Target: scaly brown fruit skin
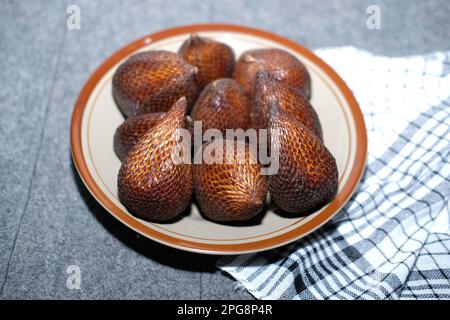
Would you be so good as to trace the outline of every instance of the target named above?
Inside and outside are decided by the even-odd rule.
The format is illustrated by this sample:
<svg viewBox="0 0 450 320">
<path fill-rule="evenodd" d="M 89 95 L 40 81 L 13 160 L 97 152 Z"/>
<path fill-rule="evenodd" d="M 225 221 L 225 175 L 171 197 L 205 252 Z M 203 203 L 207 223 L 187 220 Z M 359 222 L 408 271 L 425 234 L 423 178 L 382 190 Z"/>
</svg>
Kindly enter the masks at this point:
<svg viewBox="0 0 450 320">
<path fill-rule="evenodd" d="M 165 115 L 165 113 L 149 113 L 144 115 L 129 118 L 120 125 L 116 130 L 114 137 L 114 149 L 119 159 L 123 162 L 131 149 L 138 141 L 144 135 L 158 123 Z"/>
<path fill-rule="evenodd" d="M 220 130 L 225 134 L 227 129 L 239 129 L 247 130 L 250 125 L 250 100 L 237 82 L 232 79 L 219 79 L 211 83 L 203 90 L 192 111 L 191 116 L 194 121 L 202 121 L 203 133 L 208 129 L 214 128 Z"/>
<path fill-rule="evenodd" d="M 197 69 L 187 63 L 176 53 L 165 51 L 147 51 L 145 52 L 137 53 L 121 64 L 113 76 L 112 87 L 114 99 L 121 110 L 127 117 L 140 115 L 146 113 L 164 112 L 168 111 L 175 102 L 182 97 L 187 97 L 188 107 L 192 106 L 197 96 L 197 87 L 195 83 L 195 76 Z"/>
<path fill-rule="evenodd" d="M 199 90 L 203 89 L 207 84 L 217 79 L 231 77 L 233 71 L 235 60 L 235 56 L 233 50 L 227 45 L 223 43 L 215 41 L 211 39 L 199 36 L 194 34 L 182 44 L 179 50 L 179 54 L 190 64 L 198 68 L 198 72 L 195 78 Z"/>
<path fill-rule="evenodd" d="M 154 221 L 164 221 L 171 220 L 185 210 L 190 203 L 193 190 L 192 164 L 176 164 L 172 159 L 172 153 L 177 142 L 174 135 L 177 128 L 185 128 L 186 99 L 182 98 L 178 101 L 174 105 L 157 125 L 147 132 L 131 150 L 119 171 L 118 178 L 118 193 L 120 201 L 130 212 L 142 218 Z"/>
<path fill-rule="evenodd" d="M 258 71 L 254 91 L 254 95 L 250 110 L 251 128 L 258 129 L 267 128 L 269 113 L 269 106 L 271 101 L 275 101 L 282 110 L 289 113 L 298 121 L 304 125 L 309 129 L 323 142 L 322 131 L 318 116 L 308 100 L 297 90 L 276 80 L 268 73 L 264 71 Z"/>
<path fill-rule="evenodd" d="M 310 76 L 305 66 L 295 57 L 284 50 L 271 48 L 273 49 L 260 49 L 245 51 L 240 57 L 235 66 L 233 76 L 244 88 L 249 95 L 253 95 L 253 92 L 256 79 L 256 74 L 260 69 L 270 73 L 276 80 L 289 85 L 301 91 L 308 100 L 311 95 L 311 83 Z"/>
<path fill-rule="evenodd" d="M 278 138 L 269 133 L 271 139 L 277 139 L 275 143 L 279 146 L 279 171 L 274 175 L 269 176 L 269 190 L 272 200 L 283 210 L 290 213 L 299 213 L 310 209 L 314 209 L 330 200 L 336 193 L 338 186 L 338 172 L 336 162 L 332 154 L 311 131 L 287 113 L 282 110 L 274 103 L 271 107 L 269 123 L 269 130 L 277 129 L 279 133 Z"/>
<path fill-rule="evenodd" d="M 202 164 L 194 164 L 193 169 L 195 194 L 201 210 L 206 217 L 214 221 L 222 222 L 229 221 L 240 221 L 247 220 L 255 216 L 262 211 L 268 188 L 267 178 L 261 174 L 261 165 L 257 163 L 256 156 L 249 151 L 249 147 L 246 142 L 243 149 L 237 148 L 238 143 L 234 141 L 234 155 L 232 163 L 226 163 L 226 157 L 225 146 L 223 153 L 224 164 L 208 164 L 203 162 Z"/>
<path fill-rule="evenodd" d="M 134 145 L 165 116 L 166 113 L 150 113 L 126 119 L 116 130 L 114 137 L 114 149 L 116 154 L 123 163 L 127 155 Z M 186 116 L 186 128 L 193 137 L 193 123 L 190 116 Z"/>
</svg>

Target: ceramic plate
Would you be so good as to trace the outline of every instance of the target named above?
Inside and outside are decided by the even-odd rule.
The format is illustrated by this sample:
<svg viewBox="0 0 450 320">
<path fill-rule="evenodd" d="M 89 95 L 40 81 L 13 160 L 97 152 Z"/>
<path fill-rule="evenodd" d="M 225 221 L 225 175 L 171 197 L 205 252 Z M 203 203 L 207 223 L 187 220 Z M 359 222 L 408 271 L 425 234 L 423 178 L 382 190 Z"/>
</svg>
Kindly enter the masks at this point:
<svg viewBox="0 0 450 320">
<path fill-rule="evenodd" d="M 213 254 L 237 254 L 267 250 L 287 244 L 304 236 L 321 226 L 338 212 L 351 196 L 358 184 L 364 170 L 367 144 L 364 120 L 357 103 L 350 90 L 339 76 L 325 63 L 310 51 L 295 42 L 268 32 L 240 26 L 222 25 L 192 25 L 162 31 L 138 40 L 126 46 L 111 56 L 94 72 L 81 91 L 74 109 L 71 125 L 71 150 L 76 167 L 83 181 L 91 193 L 108 212 L 128 227 L 149 238 L 172 247 L 195 252 Z M 305 217 L 289 218 L 268 210 L 256 224 L 236 226 L 217 224 L 201 217 L 196 206 L 192 205 L 190 213 L 171 225 L 147 222 L 131 215 L 119 201 L 117 194 L 117 174 L 121 164 L 113 150 L 113 137 L 115 129 L 125 120 L 112 99 L 112 77 L 117 67 L 129 56 L 137 52 L 147 50 L 165 50 L 176 51 L 192 32 L 227 43 L 233 48 L 237 57 L 245 50 L 259 48 L 281 48 L 293 54 L 305 64 L 311 74 L 312 82 L 312 103 L 318 114 L 322 125 L 325 143 L 336 159 L 339 172 L 339 190 L 334 200 L 321 209 Z"/>
</svg>

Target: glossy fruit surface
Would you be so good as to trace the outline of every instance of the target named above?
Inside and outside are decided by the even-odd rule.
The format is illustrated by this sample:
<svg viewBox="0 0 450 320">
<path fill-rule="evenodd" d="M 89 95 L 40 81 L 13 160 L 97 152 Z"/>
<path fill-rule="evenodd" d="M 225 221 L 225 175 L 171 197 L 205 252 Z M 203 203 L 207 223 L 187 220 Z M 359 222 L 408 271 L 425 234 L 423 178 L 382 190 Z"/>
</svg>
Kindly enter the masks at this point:
<svg viewBox="0 0 450 320">
<path fill-rule="evenodd" d="M 133 214 L 146 219 L 156 221 L 166 221 L 175 217 L 187 208 L 190 202 L 193 190 L 192 165 L 183 163 L 178 164 L 173 161 L 173 155 L 177 141 L 175 134 L 177 128 L 185 128 L 186 98 L 178 100 L 156 126 L 142 137 L 136 145 L 132 148 L 121 167 L 118 176 L 118 192 L 120 201 Z"/>
<path fill-rule="evenodd" d="M 194 170 L 193 168 L 195 193 L 201 210 L 205 216 L 214 221 L 237 221 L 248 220 L 261 212 L 268 189 L 268 185 L 266 177 L 261 174 L 261 165 L 257 163 L 256 158 L 249 150 L 249 145 L 246 143 L 241 144 L 241 148 L 238 148 L 238 142 L 230 143 L 235 146 L 230 153 L 232 161 L 226 162 L 226 151 L 223 152 L 223 163 L 218 163 L 206 164 L 208 163 L 194 164 Z M 222 145 L 225 140 L 220 140 Z"/>
<path fill-rule="evenodd" d="M 117 155 L 122 162 L 124 161 L 128 153 L 131 149 L 138 141 L 145 134 L 151 129 L 164 117 L 165 113 L 149 113 L 144 115 L 129 118 L 124 121 L 116 130 L 114 137 L 114 150 Z"/>
<path fill-rule="evenodd" d="M 217 79 L 231 77 L 235 62 L 235 58 L 233 50 L 226 44 L 193 34 L 190 38 L 185 41 L 180 48 L 179 53 L 188 63 L 198 68 L 198 72 L 195 77 L 198 88 L 201 89 L 211 82 Z"/>
<path fill-rule="evenodd" d="M 272 49 L 262 49 L 250 50 L 243 53 L 238 60 L 235 66 L 233 76 L 244 88 L 248 94 L 252 95 L 256 79 L 256 75 L 259 70 L 263 70 L 270 73 L 275 79 L 284 83 L 290 85 L 299 90 L 303 93 L 305 97 L 309 99 L 311 94 L 311 83 L 310 76 L 305 66 L 295 57 L 284 50 L 271 48 Z"/>
<path fill-rule="evenodd" d="M 194 121 L 202 121 L 203 131 L 213 128 L 221 130 L 225 134 L 225 129 L 241 129 L 245 130 L 249 128 L 250 124 L 250 100 L 237 82 L 232 79 L 218 79 L 209 84 L 202 92 L 193 109 L 191 116 Z"/>
<path fill-rule="evenodd" d="M 187 101 L 188 107 L 192 105 L 197 96 L 197 87 L 195 83 L 195 76 L 197 69 L 184 61 L 178 54 L 167 51 L 155 51 L 157 50 L 138 53 L 132 56 L 119 66 L 113 77 L 112 87 L 114 99 L 121 110 L 127 117 L 140 115 L 145 113 L 164 112 L 168 111 L 175 102 L 182 97 L 186 97 Z"/>
<path fill-rule="evenodd" d="M 258 129 L 263 128 L 267 128 L 267 124 L 269 116 L 269 106 L 272 100 L 277 103 L 281 110 L 289 113 L 298 121 L 304 125 L 309 129 L 322 141 L 322 131 L 320 122 L 317 114 L 307 99 L 297 90 L 290 86 L 275 80 L 273 76 L 266 72 L 262 71 L 258 71 L 255 85 L 253 101 L 252 100 L 250 116 L 252 128 Z"/>
<path fill-rule="evenodd" d="M 279 157 L 279 170 L 275 175 L 269 176 L 269 191 L 272 199 L 282 210 L 292 213 L 299 213 L 310 209 L 314 209 L 330 200 L 336 194 L 338 185 L 338 172 L 336 162 L 332 154 L 312 132 L 290 115 L 279 108 L 277 104 L 272 104 L 270 113 L 269 130 L 277 130 L 278 136 L 271 133 L 270 137 L 278 147 Z"/>
</svg>

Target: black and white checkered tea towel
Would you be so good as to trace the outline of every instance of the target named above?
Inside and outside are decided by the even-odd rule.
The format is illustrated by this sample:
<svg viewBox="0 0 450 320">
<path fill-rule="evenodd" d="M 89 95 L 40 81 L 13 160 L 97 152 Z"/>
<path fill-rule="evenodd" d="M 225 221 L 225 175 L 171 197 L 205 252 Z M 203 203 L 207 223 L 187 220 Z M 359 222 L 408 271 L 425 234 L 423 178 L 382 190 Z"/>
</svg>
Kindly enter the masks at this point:
<svg viewBox="0 0 450 320">
<path fill-rule="evenodd" d="M 218 263 L 220 268 L 231 275 L 258 299 L 379 299 L 450 298 L 450 238 L 449 217 L 450 179 L 450 52 L 402 58 L 391 58 L 373 55 L 354 48 L 321 49 L 316 52 L 340 74 L 353 91 L 363 111 L 368 131 L 368 157 L 366 170 L 360 185 L 352 198 L 340 213 L 324 226 L 310 235 L 285 247 L 261 253 L 222 258 Z"/>
</svg>

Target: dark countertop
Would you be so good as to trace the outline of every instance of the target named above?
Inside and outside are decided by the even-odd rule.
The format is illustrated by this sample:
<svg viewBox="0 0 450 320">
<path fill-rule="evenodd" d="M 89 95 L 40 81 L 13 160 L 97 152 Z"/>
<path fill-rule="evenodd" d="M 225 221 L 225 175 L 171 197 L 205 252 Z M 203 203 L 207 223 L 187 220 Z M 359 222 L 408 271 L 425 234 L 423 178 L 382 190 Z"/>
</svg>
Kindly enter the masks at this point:
<svg viewBox="0 0 450 320">
<path fill-rule="evenodd" d="M 311 48 L 353 45 L 377 53 L 391 56 L 420 54 L 450 48 L 450 5 L 448 1 L 365 1 L 357 0 L 335 1 L 283 1 L 283 6 L 272 0 L 246 1 L 184 1 L 180 0 L 128 1 L 0 1 L 0 109 L 3 113 L 0 122 L 0 298 L 168 298 L 217 299 L 252 298 L 248 292 L 236 289 L 235 282 L 214 266 L 217 257 L 192 254 L 168 248 L 139 236 L 116 221 L 90 196 L 78 177 L 71 160 L 69 144 L 69 127 L 71 112 L 79 91 L 89 75 L 105 58 L 130 41 L 164 28 L 195 23 L 215 22 L 234 23 L 265 29 L 293 39 Z M 366 8 L 371 4 L 380 5 L 382 30 L 369 30 L 366 26 Z M 81 30 L 66 29 L 66 7 L 74 4 L 81 8 Z M 71 290 L 66 287 L 69 265 L 78 265 L 81 273 L 81 290 Z"/>
</svg>

